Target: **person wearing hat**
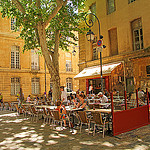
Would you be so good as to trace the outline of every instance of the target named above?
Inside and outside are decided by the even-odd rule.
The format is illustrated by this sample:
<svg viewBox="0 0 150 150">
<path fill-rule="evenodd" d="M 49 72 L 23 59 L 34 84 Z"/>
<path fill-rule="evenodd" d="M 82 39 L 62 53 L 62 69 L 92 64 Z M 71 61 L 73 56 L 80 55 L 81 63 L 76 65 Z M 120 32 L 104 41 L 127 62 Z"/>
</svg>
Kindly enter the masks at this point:
<svg viewBox="0 0 150 150">
<path fill-rule="evenodd" d="M 100 98 L 101 103 L 107 103 L 108 102 L 108 98 L 101 92 L 98 93 L 99 100 Z"/>
</svg>

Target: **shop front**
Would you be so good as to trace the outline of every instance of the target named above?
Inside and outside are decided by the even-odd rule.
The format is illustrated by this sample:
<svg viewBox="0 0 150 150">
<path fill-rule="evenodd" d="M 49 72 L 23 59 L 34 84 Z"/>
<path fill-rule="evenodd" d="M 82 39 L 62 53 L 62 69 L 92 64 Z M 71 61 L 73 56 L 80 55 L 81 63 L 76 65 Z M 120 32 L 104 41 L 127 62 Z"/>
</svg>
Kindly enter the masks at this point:
<svg viewBox="0 0 150 150">
<path fill-rule="evenodd" d="M 100 92 L 101 90 L 102 84 L 101 86 L 100 70 L 100 66 L 91 66 L 93 67 L 84 68 L 79 74 L 74 77 L 76 79 L 85 79 L 86 81 L 86 85 L 84 86 L 86 86 L 85 90 L 83 89 L 79 89 L 85 91 L 86 89 L 86 94 L 92 93 L 96 94 Z M 122 64 L 122 62 L 117 62 L 119 63 L 106 64 L 102 66 L 103 82 L 103 89 L 106 89 L 109 93 L 111 89 L 112 91 L 112 85 L 114 78 L 112 75 L 113 70 L 118 67 L 120 66 L 124 66 Z"/>
</svg>

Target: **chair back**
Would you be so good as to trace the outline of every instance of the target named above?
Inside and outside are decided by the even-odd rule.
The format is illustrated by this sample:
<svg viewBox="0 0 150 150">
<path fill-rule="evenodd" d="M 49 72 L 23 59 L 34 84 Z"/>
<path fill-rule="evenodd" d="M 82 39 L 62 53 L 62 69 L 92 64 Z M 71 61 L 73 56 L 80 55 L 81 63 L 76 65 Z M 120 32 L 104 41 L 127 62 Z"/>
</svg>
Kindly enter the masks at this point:
<svg viewBox="0 0 150 150">
<path fill-rule="evenodd" d="M 88 123 L 88 121 L 87 116 L 85 111 L 78 111 L 78 114 L 80 118 L 80 121 L 83 123 Z"/>
<path fill-rule="evenodd" d="M 47 108 L 47 110 L 50 116 L 53 117 L 53 115 L 50 109 L 51 108 Z"/>
<path fill-rule="evenodd" d="M 95 108 L 99 109 L 100 107 L 100 105 L 98 104 L 94 104 Z"/>
<path fill-rule="evenodd" d="M 11 108 L 12 107 L 10 102 L 8 102 L 9 107 Z"/>
<path fill-rule="evenodd" d="M 48 102 L 47 100 L 47 105 L 50 106 L 51 105 L 49 100 Z"/>
<path fill-rule="evenodd" d="M 18 104 L 15 104 L 16 110 L 19 112 Z"/>
<path fill-rule="evenodd" d="M 88 105 L 90 109 L 93 109 L 93 105 L 91 104 Z"/>
<path fill-rule="evenodd" d="M 31 107 L 32 112 L 33 114 L 37 114 L 35 107 Z"/>
<path fill-rule="evenodd" d="M 46 109 L 44 107 L 42 108 L 45 115 L 47 116 L 48 115 Z"/>
<path fill-rule="evenodd" d="M 60 120 L 60 115 L 58 110 L 53 110 L 52 113 L 55 120 Z"/>
<path fill-rule="evenodd" d="M 32 114 L 31 106 L 28 106 L 28 111 Z"/>
<path fill-rule="evenodd" d="M 44 102 L 41 103 L 44 105 L 46 105 L 46 103 Z"/>
<path fill-rule="evenodd" d="M 93 114 L 92 112 L 93 120 L 96 124 L 103 125 L 102 116 L 101 118 L 101 113 L 99 112 L 94 112 Z"/>
<path fill-rule="evenodd" d="M 27 111 L 24 105 L 22 105 L 23 110 L 26 111 Z"/>
</svg>

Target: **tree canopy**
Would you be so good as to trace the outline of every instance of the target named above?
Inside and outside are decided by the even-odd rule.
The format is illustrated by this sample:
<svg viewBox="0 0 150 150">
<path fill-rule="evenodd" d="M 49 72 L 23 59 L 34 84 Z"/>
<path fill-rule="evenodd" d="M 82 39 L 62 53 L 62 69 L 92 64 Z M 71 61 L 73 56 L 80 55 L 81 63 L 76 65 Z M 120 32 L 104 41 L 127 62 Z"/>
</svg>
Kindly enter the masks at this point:
<svg viewBox="0 0 150 150">
<path fill-rule="evenodd" d="M 46 30 L 47 47 L 50 49 L 54 49 L 55 37 L 55 31 L 58 30 L 60 31 L 60 40 L 59 47 L 64 50 L 68 50 L 68 45 L 70 44 L 74 44 L 76 43 L 72 41 L 76 41 L 79 39 L 75 36 L 74 31 L 78 31 L 81 32 L 84 30 L 78 27 L 81 19 L 83 19 L 84 14 L 82 10 L 84 7 L 84 0 L 34 0 L 1 0 L 0 5 L 2 8 L 2 17 L 14 17 L 16 18 L 15 27 L 15 31 L 17 31 L 19 27 L 21 29 L 20 36 L 25 41 L 24 50 L 28 50 L 36 48 L 40 49 L 41 45 L 40 46 L 39 36 L 37 28 L 37 24 L 40 22 L 38 21 L 42 22 Z M 55 14 L 56 8 L 60 6 L 60 2 L 62 6 L 60 10 Z M 70 39 L 66 37 L 72 37 L 70 38 L 74 40 L 67 40 Z"/>
</svg>

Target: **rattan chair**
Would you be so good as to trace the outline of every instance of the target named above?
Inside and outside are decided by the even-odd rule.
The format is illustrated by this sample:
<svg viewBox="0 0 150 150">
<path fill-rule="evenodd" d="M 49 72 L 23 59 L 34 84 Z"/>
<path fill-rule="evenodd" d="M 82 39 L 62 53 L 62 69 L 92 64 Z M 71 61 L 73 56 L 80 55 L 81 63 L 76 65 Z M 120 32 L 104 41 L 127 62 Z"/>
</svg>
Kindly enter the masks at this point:
<svg viewBox="0 0 150 150">
<path fill-rule="evenodd" d="M 100 112 L 95 112 L 93 113 L 92 114 L 93 118 L 92 122 L 94 123 L 94 127 L 93 136 L 95 135 L 96 126 L 101 126 L 103 129 L 103 137 L 104 139 L 105 130 L 105 128 L 106 130 L 105 125 L 109 123 L 107 121 L 106 123 L 106 118 L 103 119 L 105 120 L 103 120 Z"/>
<path fill-rule="evenodd" d="M 9 110 L 12 111 L 13 110 L 12 106 L 10 102 L 8 102 Z"/>
<path fill-rule="evenodd" d="M 43 108 L 43 111 L 44 123 L 46 123 L 46 121 L 50 120 L 50 116 L 48 112 L 47 114 L 46 108 Z M 50 121 L 49 122 L 50 124 Z"/>
<path fill-rule="evenodd" d="M 3 107 L 1 102 L 0 105 L 0 110 L 3 110 Z"/>
<path fill-rule="evenodd" d="M 52 111 L 53 117 L 53 123 L 54 121 L 53 126 L 53 130 L 56 122 L 56 121 L 59 122 L 60 122 L 61 126 L 62 129 L 62 122 L 63 120 L 61 118 L 58 110 L 54 110 Z"/>
<path fill-rule="evenodd" d="M 24 107 L 26 106 L 22 105 L 23 113 L 24 117 L 26 117 L 28 113 L 28 110 Z"/>
<path fill-rule="evenodd" d="M 38 117 L 39 117 L 38 111 L 36 111 L 35 107 L 31 107 L 33 118 L 33 122 L 35 117 L 36 119 L 36 123 L 38 121 Z"/>
<path fill-rule="evenodd" d="M 78 113 L 80 120 L 80 132 L 81 134 L 82 124 L 87 124 L 88 126 L 88 133 L 89 135 L 90 127 L 90 119 L 87 118 L 87 115 L 85 111 L 78 111 Z"/>
<path fill-rule="evenodd" d="M 52 124 L 53 123 L 54 118 L 52 113 L 50 109 L 51 108 L 47 108 L 47 109 L 49 116 L 49 124 L 51 124 L 51 120 L 52 120 Z"/>
</svg>

